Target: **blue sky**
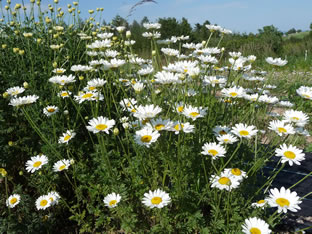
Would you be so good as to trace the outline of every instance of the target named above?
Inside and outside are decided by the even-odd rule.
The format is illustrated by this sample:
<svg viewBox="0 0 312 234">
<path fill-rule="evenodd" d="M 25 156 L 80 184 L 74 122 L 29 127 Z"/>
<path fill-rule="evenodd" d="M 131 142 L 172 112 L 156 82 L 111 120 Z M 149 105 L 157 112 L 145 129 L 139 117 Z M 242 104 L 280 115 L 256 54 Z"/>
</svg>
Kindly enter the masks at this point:
<svg viewBox="0 0 312 234">
<path fill-rule="evenodd" d="M 178 20 L 185 16 L 192 25 L 196 23 L 202 23 L 206 20 L 237 32 L 245 33 L 256 32 L 260 28 L 267 25 L 273 25 L 282 31 L 286 31 L 292 28 L 300 29 L 304 31 L 309 29 L 309 26 L 312 21 L 312 0 L 221 0 L 156 0 L 158 4 L 149 3 L 139 6 L 131 17 L 127 20 L 131 22 L 135 19 L 139 21 L 146 15 L 152 21 L 156 21 L 161 17 L 176 17 Z M 131 7 L 140 0 L 80 0 L 80 8 L 82 12 L 81 17 L 88 18 L 88 9 L 95 9 L 98 7 L 104 7 L 103 17 L 108 23 L 118 14 L 123 17 L 127 16 Z M 67 8 L 66 5 L 73 2 L 69 0 L 60 0 L 59 5 Z M 41 0 L 42 4 L 46 6 L 54 0 Z M 12 0 L 13 4 L 22 0 Z M 30 1 L 24 0 L 25 3 Z"/>
</svg>

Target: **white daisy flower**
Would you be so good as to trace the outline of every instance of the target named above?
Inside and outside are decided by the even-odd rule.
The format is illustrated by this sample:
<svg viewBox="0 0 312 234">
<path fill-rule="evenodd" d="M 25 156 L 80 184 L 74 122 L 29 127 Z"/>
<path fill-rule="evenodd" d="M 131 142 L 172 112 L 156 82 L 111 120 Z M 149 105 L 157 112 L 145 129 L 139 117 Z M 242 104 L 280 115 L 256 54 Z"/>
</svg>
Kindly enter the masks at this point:
<svg viewBox="0 0 312 234">
<path fill-rule="evenodd" d="M 245 125 L 247 124 L 240 123 L 238 124 L 237 124 L 232 128 L 231 132 L 237 136 L 241 138 L 246 138 L 250 139 L 252 136 L 256 135 L 258 130 L 255 129 L 256 127 L 252 125 L 250 126 Z"/>
<path fill-rule="evenodd" d="M 60 196 L 56 191 L 52 191 L 48 193 L 47 195 L 48 199 L 52 202 L 51 203 L 52 206 L 58 204 L 59 201 L 61 197 Z"/>
<path fill-rule="evenodd" d="M 24 105 L 35 103 L 39 97 L 40 96 L 34 95 L 29 95 L 27 96 L 19 97 L 11 99 L 9 105 L 16 106 L 18 107 Z"/>
<path fill-rule="evenodd" d="M 252 207 L 255 208 L 260 208 L 264 209 L 267 204 L 267 201 L 265 200 L 259 200 L 256 202 L 251 204 Z"/>
<path fill-rule="evenodd" d="M 70 165 L 70 160 L 66 159 L 62 159 L 64 160 L 60 160 L 55 163 L 53 167 L 53 171 L 58 172 L 60 172 L 64 170 L 67 170 L 71 164 Z"/>
<path fill-rule="evenodd" d="M 284 121 L 276 120 L 272 120 L 271 122 L 270 120 L 269 126 L 268 128 L 273 131 L 274 131 L 280 136 L 284 135 L 295 134 L 295 131 L 292 125 L 288 124 L 283 120 Z"/>
<path fill-rule="evenodd" d="M 172 124 L 173 124 L 171 120 L 167 119 L 168 120 L 164 120 L 160 118 L 156 119 L 154 119 L 150 120 L 150 122 L 146 124 L 157 131 L 168 130 L 170 130 L 172 128 Z"/>
<path fill-rule="evenodd" d="M 76 133 L 72 130 L 67 130 L 59 139 L 58 143 L 62 144 L 66 143 L 67 145 L 70 139 L 71 140 L 74 136 L 75 138 Z"/>
<path fill-rule="evenodd" d="M 228 88 L 224 88 L 221 90 L 221 94 L 226 97 L 236 98 L 243 97 L 245 95 L 245 91 L 244 88 L 240 87 L 233 86 L 235 87 Z"/>
<path fill-rule="evenodd" d="M 302 150 L 301 150 L 296 147 L 291 145 L 287 146 L 288 145 L 284 144 L 279 147 L 281 148 L 276 149 L 275 152 L 276 153 L 275 156 L 281 157 L 282 161 L 280 162 L 284 163 L 288 162 L 291 167 L 294 164 L 301 165 L 300 161 L 306 160 L 305 159 L 305 155 Z"/>
<path fill-rule="evenodd" d="M 69 91 L 60 91 L 62 92 L 58 93 L 58 96 L 64 99 L 64 98 L 68 98 L 72 93 Z"/>
<path fill-rule="evenodd" d="M 56 106 L 48 106 L 44 108 L 43 111 L 44 114 L 49 117 L 50 116 L 58 112 L 59 110 L 60 109 Z"/>
<path fill-rule="evenodd" d="M 185 105 L 186 106 L 183 102 L 178 102 L 180 103 L 176 103 L 175 106 L 175 111 L 178 113 L 182 113 L 184 109 Z"/>
<path fill-rule="evenodd" d="M 224 168 L 224 173 L 229 175 L 235 178 L 239 181 L 243 180 L 243 179 L 248 177 L 246 172 L 243 171 L 238 168 L 226 168 L 225 170 Z"/>
<path fill-rule="evenodd" d="M 270 234 L 271 232 L 271 230 L 269 228 L 269 224 L 268 224 L 264 221 L 258 218 L 255 217 L 251 218 L 245 219 L 245 223 L 242 226 L 242 232 L 245 234 Z"/>
<path fill-rule="evenodd" d="M 149 148 L 151 144 L 151 143 L 156 142 L 158 138 L 160 135 L 158 131 L 154 131 L 153 129 L 149 127 L 146 127 L 138 131 L 136 131 L 135 140 L 137 144 L 142 145 L 143 145 Z"/>
<path fill-rule="evenodd" d="M 218 125 L 216 126 L 212 129 L 214 133 L 215 136 L 224 135 L 228 134 L 231 130 L 232 129 L 226 126 L 222 126 Z"/>
<path fill-rule="evenodd" d="M 94 92 L 90 91 L 88 92 L 79 92 L 79 95 L 77 95 L 74 97 L 76 101 L 80 104 L 84 102 L 85 101 L 96 101 L 103 100 L 104 98 L 104 96 L 98 92 Z"/>
<path fill-rule="evenodd" d="M 42 195 L 44 196 L 41 196 L 36 200 L 35 205 L 36 203 L 36 207 L 39 211 L 41 209 L 45 210 L 47 208 L 51 206 L 52 202 L 50 198 L 50 196 L 46 195 Z"/>
<path fill-rule="evenodd" d="M 162 208 L 168 205 L 171 201 L 169 194 L 159 189 L 158 189 L 154 191 L 151 191 L 150 189 L 149 193 L 145 193 L 142 202 L 145 206 L 152 208 Z"/>
<path fill-rule="evenodd" d="M 308 122 L 309 121 L 309 117 L 304 113 L 302 111 L 290 110 L 286 110 L 284 114 L 283 113 L 284 120 L 286 120 L 288 122 L 293 123 L 298 126 L 300 127 L 304 127 Z"/>
<path fill-rule="evenodd" d="M 230 134 L 224 134 L 226 135 L 221 135 L 217 136 L 217 140 L 218 140 L 220 144 L 232 144 L 238 141 L 238 138 Z"/>
<path fill-rule="evenodd" d="M 74 83 L 76 81 L 74 76 L 73 75 L 65 76 L 67 75 L 64 75 L 60 76 L 54 76 L 49 79 L 49 82 L 60 85 L 64 86 L 65 85 L 70 83 Z"/>
<path fill-rule="evenodd" d="M 213 188 L 215 187 L 221 190 L 225 190 L 230 191 L 238 187 L 240 183 L 239 182 L 237 179 L 231 176 L 230 175 L 223 172 L 222 172 L 220 176 L 216 175 L 212 175 L 212 176 L 210 179 L 211 183 L 211 187 Z"/>
<path fill-rule="evenodd" d="M 287 107 L 293 107 L 294 105 L 294 104 L 288 101 L 281 101 L 277 104 L 280 106 Z"/>
<path fill-rule="evenodd" d="M 113 192 L 114 193 L 109 194 L 106 196 L 105 197 L 103 201 L 106 207 L 107 206 L 109 208 L 113 208 L 117 206 L 117 205 L 120 201 L 121 200 L 121 196 L 120 195 Z"/>
<path fill-rule="evenodd" d="M 92 91 L 99 88 L 103 87 L 107 82 L 106 80 L 98 78 L 94 78 L 96 79 L 93 79 L 87 82 L 88 91 Z"/>
<path fill-rule="evenodd" d="M 205 76 L 203 80 L 203 84 L 208 85 L 212 85 L 210 86 L 215 87 L 217 85 L 224 85 L 226 83 L 226 79 L 222 77 L 212 76 Z"/>
<path fill-rule="evenodd" d="M 131 98 L 127 99 L 129 98 L 124 98 L 126 99 L 121 100 L 119 103 L 123 109 L 124 110 L 129 110 L 129 108 L 131 112 L 132 108 L 133 110 L 137 102 L 135 99 Z"/>
<path fill-rule="evenodd" d="M 297 94 L 301 96 L 303 98 L 308 100 L 312 100 L 312 87 L 302 86 L 296 90 Z"/>
<path fill-rule="evenodd" d="M 93 68 L 91 66 L 83 65 L 74 65 L 71 67 L 71 71 L 76 72 L 80 72 L 78 71 L 83 72 L 87 72 L 92 70 Z"/>
<path fill-rule="evenodd" d="M 132 87 L 135 91 L 135 92 L 139 93 L 140 92 L 144 89 L 145 85 L 141 82 L 136 82 L 136 83 L 132 85 Z"/>
<path fill-rule="evenodd" d="M 155 83 L 165 84 L 180 83 L 181 83 L 181 80 L 179 79 L 179 75 L 176 73 L 165 71 L 160 71 L 162 72 L 157 72 L 155 75 Z"/>
<path fill-rule="evenodd" d="M 276 188 L 270 190 L 270 193 L 268 198 L 266 198 L 266 199 L 271 207 L 277 207 L 278 209 L 278 213 L 287 213 L 287 209 L 293 212 L 296 212 L 301 209 L 298 205 L 303 202 L 301 200 L 300 202 L 300 197 L 298 197 L 296 192 L 292 192 L 288 189 L 286 190 L 283 186 L 280 190 L 280 191 Z"/>
<path fill-rule="evenodd" d="M 174 134 L 179 134 L 181 130 L 182 131 L 185 133 L 190 133 L 194 131 L 195 127 L 196 126 L 192 125 L 188 122 L 184 123 L 181 123 L 177 121 L 172 124 L 172 129 L 171 127 L 170 131 L 174 131 L 176 133 Z"/>
<path fill-rule="evenodd" d="M 42 168 L 42 166 L 48 163 L 48 158 L 44 155 L 39 155 L 31 157 L 31 159 L 26 162 L 26 168 L 27 172 L 33 173 L 41 168 Z"/>
<path fill-rule="evenodd" d="M 52 72 L 59 75 L 60 74 L 64 74 L 62 73 L 66 72 L 66 69 L 60 68 L 56 68 L 52 70 Z"/>
<path fill-rule="evenodd" d="M 213 160 L 218 158 L 219 157 L 225 157 L 226 152 L 225 148 L 221 145 L 214 142 L 212 143 L 205 143 L 203 147 L 202 145 L 202 150 L 204 150 L 200 153 L 204 155 L 211 155 Z"/>
<path fill-rule="evenodd" d="M 15 206 L 19 204 L 21 199 L 20 200 L 20 195 L 16 194 L 12 194 L 14 195 L 10 195 L 8 199 L 6 201 L 6 206 L 10 208 L 14 208 Z"/>
<path fill-rule="evenodd" d="M 140 120 L 151 119 L 153 118 L 162 111 L 162 108 L 158 107 L 160 106 L 155 106 L 152 104 L 150 105 L 143 106 L 141 105 L 137 106 L 136 111 L 133 115 Z"/>
<path fill-rule="evenodd" d="M 189 118 L 191 118 L 193 121 L 197 119 L 197 118 L 201 118 L 205 116 L 206 114 L 206 112 L 207 108 L 199 107 L 193 107 L 189 105 L 187 106 L 185 106 L 183 110 L 182 114 Z"/>
<path fill-rule="evenodd" d="M 142 76 L 145 76 L 154 72 L 154 68 L 151 66 L 148 66 L 141 68 L 137 73 Z"/>
<path fill-rule="evenodd" d="M 161 24 L 159 23 L 145 23 L 144 22 L 143 27 L 149 30 L 154 29 L 160 29 L 161 28 Z"/>
<path fill-rule="evenodd" d="M 265 59 L 267 63 L 271 64 L 272 65 L 278 66 L 282 66 L 286 65 L 288 61 L 287 60 L 283 60 L 280 58 L 275 58 L 269 57 Z"/>
<path fill-rule="evenodd" d="M 12 87 L 6 90 L 6 94 L 7 92 L 11 97 L 13 96 L 17 96 L 17 95 L 22 93 L 26 90 L 22 87 L 17 86 L 13 87 Z"/>
<path fill-rule="evenodd" d="M 111 119 L 110 121 L 108 118 L 101 116 L 100 117 L 91 119 L 88 124 L 90 125 L 88 126 L 87 127 L 88 131 L 90 131 L 94 133 L 95 134 L 100 132 L 104 132 L 107 134 L 109 134 L 109 130 L 115 125 L 115 120 Z"/>
</svg>

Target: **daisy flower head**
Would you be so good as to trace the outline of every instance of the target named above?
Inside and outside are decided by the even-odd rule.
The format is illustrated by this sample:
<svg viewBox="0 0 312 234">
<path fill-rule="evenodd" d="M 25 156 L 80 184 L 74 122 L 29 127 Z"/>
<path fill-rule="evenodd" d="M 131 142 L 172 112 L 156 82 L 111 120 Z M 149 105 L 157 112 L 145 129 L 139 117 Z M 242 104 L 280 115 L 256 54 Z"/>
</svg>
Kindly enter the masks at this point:
<svg viewBox="0 0 312 234">
<path fill-rule="evenodd" d="M 259 200 L 256 202 L 251 204 L 252 207 L 255 208 L 260 208 L 265 209 L 263 208 L 267 205 L 267 201 L 265 200 Z"/>
<path fill-rule="evenodd" d="M 189 105 L 190 106 L 185 106 L 183 110 L 182 114 L 187 117 L 192 119 L 193 121 L 197 119 L 197 118 L 201 118 L 205 116 L 206 114 L 206 112 L 207 108 L 197 107 L 193 107 Z"/>
<path fill-rule="evenodd" d="M 283 114 L 284 120 L 286 120 L 288 122 L 293 123 L 298 126 L 300 127 L 304 127 L 308 122 L 309 121 L 309 117 L 304 113 L 301 111 L 292 110 L 288 110 Z"/>
<path fill-rule="evenodd" d="M 136 83 L 132 85 L 132 87 L 135 91 L 136 93 L 140 93 L 144 88 L 145 87 L 144 83 L 140 82 L 136 82 Z"/>
<path fill-rule="evenodd" d="M 171 127 L 170 131 L 174 131 L 176 133 L 174 134 L 179 134 L 181 130 L 182 131 L 185 133 L 189 133 L 194 132 L 195 126 L 190 124 L 189 122 L 183 123 L 181 123 L 177 121 L 172 124 L 172 129 Z"/>
<path fill-rule="evenodd" d="M 237 188 L 239 185 L 240 184 L 238 180 L 227 173 L 222 172 L 220 176 L 216 175 L 212 175 L 211 179 L 210 177 L 211 187 L 213 188 L 215 187 L 221 190 L 225 190 L 230 191 L 233 189 Z"/>
<path fill-rule="evenodd" d="M 60 68 L 56 68 L 52 70 L 53 73 L 58 74 L 62 74 L 67 71 L 65 70 L 67 69 Z"/>
<path fill-rule="evenodd" d="M 44 108 L 43 111 L 44 114 L 49 117 L 54 114 L 56 114 L 59 110 L 60 109 L 56 106 L 48 106 Z"/>
<path fill-rule="evenodd" d="M 17 107 L 29 104 L 35 103 L 39 97 L 40 96 L 34 95 L 29 95 L 27 96 L 19 97 L 11 99 L 9 105 L 15 106 Z"/>
<path fill-rule="evenodd" d="M 265 59 L 267 63 L 268 63 L 275 66 L 283 66 L 287 64 L 288 62 L 287 60 L 283 60 L 280 58 L 275 58 L 269 57 Z"/>
<path fill-rule="evenodd" d="M 180 103 L 176 103 L 175 106 L 175 111 L 178 113 L 182 113 L 184 109 L 185 105 L 183 102 L 178 102 Z"/>
<path fill-rule="evenodd" d="M 148 122 L 147 125 L 154 129 L 158 131 L 169 130 L 172 126 L 172 121 L 168 120 L 170 119 L 164 120 L 161 118 L 157 118 L 159 119 L 152 119 L 149 124 Z"/>
<path fill-rule="evenodd" d="M 100 132 L 104 132 L 107 134 L 109 134 L 109 130 L 115 125 L 115 120 L 111 119 L 110 121 L 108 118 L 101 116 L 100 117 L 91 119 L 88 124 L 90 125 L 88 126 L 87 127 L 88 131 L 90 131 L 94 133 L 95 134 Z"/>
<path fill-rule="evenodd" d="M 12 194 L 14 195 L 10 195 L 8 199 L 6 201 L 6 206 L 10 208 L 14 208 L 15 206 L 19 204 L 21 199 L 20 200 L 20 195 L 16 194 Z"/>
<path fill-rule="evenodd" d="M 216 126 L 212 129 L 214 133 L 215 136 L 224 135 L 228 134 L 231 130 L 229 127 L 225 126 L 222 126 L 218 125 Z"/>
<path fill-rule="evenodd" d="M 6 90 L 6 94 L 7 93 L 12 97 L 17 96 L 17 95 L 22 93 L 26 90 L 22 87 L 16 86 L 14 87 L 12 87 Z"/>
<path fill-rule="evenodd" d="M 296 212 L 301 209 L 298 205 L 303 201 L 300 201 L 300 197 L 298 197 L 296 192 L 292 192 L 288 189 L 286 190 L 283 186 L 280 190 L 280 191 L 276 188 L 270 190 L 270 193 L 268 198 L 266 198 L 266 199 L 271 207 L 277 207 L 278 209 L 278 213 L 287 213 L 287 209 L 293 212 Z"/>
<path fill-rule="evenodd" d="M 144 127 L 144 128 L 138 131 L 136 131 L 135 140 L 137 144 L 145 146 L 149 148 L 152 143 L 156 142 L 158 138 L 160 135 L 158 131 L 154 131 L 153 128 L 148 127 Z"/>
<path fill-rule="evenodd" d="M 223 88 L 221 91 L 222 95 L 226 97 L 235 98 L 243 97 L 245 95 L 245 91 L 244 88 L 240 87 L 233 86 L 235 87 L 227 88 Z"/>
<path fill-rule="evenodd" d="M 217 136 L 217 140 L 219 141 L 219 144 L 232 144 L 238 141 L 238 138 L 230 134 L 224 134 L 226 135 L 221 135 Z"/>
<path fill-rule="evenodd" d="M 65 75 L 60 76 L 56 75 L 58 76 L 54 76 L 49 79 L 49 82 L 60 85 L 64 86 L 65 85 L 70 83 L 74 83 L 76 81 L 74 76 L 72 75 L 67 76 Z"/>
<path fill-rule="evenodd" d="M 64 99 L 64 98 L 68 98 L 72 93 L 69 91 L 60 91 L 62 92 L 58 93 L 58 96 Z"/>
<path fill-rule="evenodd" d="M 50 198 L 51 197 L 47 195 L 43 195 L 41 196 L 37 199 L 35 203 L 36 205 L 37 210 L 41 210 L 40 209 L 44 210 L 49 207 L 51 206 L 52 202 Z"/>
<path fill-rule="evenodd" d="M 300 87 L 296 90 L 297 94 L 303 98 L 308 100 L 312 100 L 312 87 L 302 86 Z"/>
<path fill-rule="evenodd" d="M 225 157 L 226 152 L 225 148 L 221 145 L 214 142 L 212 143 L 205 143 L 203 147 L 202 148 L 203 152 L 202 150 L 201 154 L 206 155 L 212 156 L 212 158 L 213 160 L 218 158 L 219 157 Z"/>
<path fill-rule="evenodd" d="M 52 202 L 51 203 L 52 206 L 58 204 L 59 201 L 61 197 L 60 196 L 56 191 L 52 191 L 48 193 L 47 195 L 48 199 Z"/>
<path fill-rule="evenodd" d="M 275 152 L 276 153 L 275 156 L 280 157 L 282 157 L 281 160 L 282 163 L 286 163 L 288 162 L 291 167 L 294 164 L 301 165 L 301 163 L 299 163 L 305 159 L 305 155 L 302 150 L 297 148 L 297 147 L 291 145 L 287 146 L 288 145 L 284 144 L 279 147 L 281 148 L 276 149 Z"/>
<path fill-rule="evenodd" d="M 245 125 L 247 124 L 240 123 L 238 124 L 237 124 L 232 128 L 231 132 L 237 136 L 241 138 L 246 138 L 250 139 L 252 136 L 256 135 L 258 130 L 254 128 L 256 128 L 256 127 L 252 125 L 250 126 Z"/>
<path fill-rule="evenodd" d="M 121 200 L 121 196 L 120 195 L 113 192 L 114 193 L 109 194 L 106 196 L 105 197 L 103 201 L 106 207 L 107 206 L 109 208 L 113 208 L 117 206 L 117 205 L 120 201 Z"/>
<path fill-rule="evenodd" d="M 162 111 L 162 108 L 158 107 L 160 106 L 155 106 L 152 104 L 150 105 L 143 106 L 141 105 L 137 106 L 136 111 L 133 115 L 140 120 L 152 119 L 153 118 Z"/>
<path fill-rule="evenodd" d="M 226 168 L 225 170 L 224 168 L 224 173 L 229 175 L 238 180 L 239 181 L 243 180 L 243 179 L 248 177 L 246 172 L 243 171 L 238 168 Z"/>
<path fill-rule="evenodd" d="M 222 77 L 212 76 L 205 76 L 203 80 L 203 83 L 206 85 L 212 85 L 210 86 L 215 87 L 216 85 L 220 85 L 220 86 L 225 84 L 226 82 L 226 78 Z"/>
<path fill-rule="evenodd" d="M 59 137 L 58 143 L 62 144 L 66 144 L 64 143 L 68 144 L 68 143 L 71 139 L 75 137 L 76 133 L 72 130 L 68 130 L 64 133 L 63 134 L 60 138 Z"/>
<path fill-rule="evenodd" d="M 60 160 L 55 163 L 53 167 L 53 171 L 58 172 L 60 172 L 64 170 L 67 170 L 71 164 L 70 165 L 70 160 L 66 159 L 62 159 L 64 160 Z"/>
<path fill-rule="evenodd" d="M 87 87 L 89 91 L 92 91 L 96 89 L 102 88 L 107 82 L 106 80 L 98 78 L 94 78 L 96 79 L 93 79 L 87 82 Z"/>
<path fill-rule="evenodd" d="M 272 120 L 271 122 L 270 120 L 269 126 L 268 128 L 273 131 L 274 131 L 280 136 L 284 135 L 295 134 L 295 131 L 292 125 L 288 124 L 287 125 L 285 120 L 279 121 L 281 120 Z"/>
<path fill-rule="evenodd" d="M 242 232 L 245 234 L 267 234 L 271 233 L 271 230 L 269 228 L 269 224 L 268 224 L 264 221 L 258 218 L 255 217 L 251 218 L 245 219 L 245 223 L 242 226 Z"/>
<path fill-rule="evenodd" d="M 86 91 L 88 92 L 79 92 L 79 94 L 74 97 L 76 101 L 80 104 L 84 102 L 85 101 L 96 101 L 103 100 L 104 98 L 104 96 L 98 92 L 90 91 Z"/>
<path fill-rule="evenodd" d="M 132 108 L 133 110 L 137 102 L 135 99 L 131 98 L 127 99 L 129 98 L 124 98 L 126 99 L 121 100 L 119 104 L 120 104 L 120 105 L 123 109 L 124 110 L 130 110 L 131 112 Z"/>
<path fill-rule="evenodd" d="M 31 157 L 31 159 L 26 162 L 26 170 L 31 173 L 33 173 L 38 170 L 42 168 L 42 166 L 48 163 L 48 158 L 44 155 L 39 155 Z"/>
<path fill-rule="evenodd" d="M 150 189 L 149 193 L 145 193 L 142 202 L 145 206 L 152 208 L 162 208 L 168 205 L 171 201 L 169 194 L 159 189 L 158 189 L 154 191 L 151 191 Z"/>
</svg>

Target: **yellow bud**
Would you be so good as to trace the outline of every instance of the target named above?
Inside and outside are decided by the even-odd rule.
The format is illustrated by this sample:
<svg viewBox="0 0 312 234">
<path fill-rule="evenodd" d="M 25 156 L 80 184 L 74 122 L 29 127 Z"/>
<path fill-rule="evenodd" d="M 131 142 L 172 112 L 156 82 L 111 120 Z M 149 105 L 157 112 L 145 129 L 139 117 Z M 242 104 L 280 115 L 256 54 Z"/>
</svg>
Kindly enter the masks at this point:
<svg viewBox="0 0 312 234">
<path fill-rule="evenodd" d="M 100 11 L 100 8 L 96 8 L 96 11 Z"/>
<path fill-rule="evenodd" d="M 20 50 L 19 53 L 19 55 L 24 55 L 25 53 L 25 51 L 24 50 Z"/>
<path fill-rule="evenodd" d="M 4 168 L 0 168 L 0 174 L 4 177 L 6 177 L 7 173 L 7 172 Z"/>
<path fill-rule="evenodd" d="M 92 35 L 95 36 L 97 35 L 97 32 L 92 32 Z"/>
<path fill-rule="evenodd" d="M 9 141 L 8 144 L 9 146 L 13 146 L 14 142 L 13 144 L 13 141 Z"/>
<path fill-rule="evenodd" d="M 57 10 L 59 13 L 62 9 L 63 8 L 58 8 Z"/>
<path fill-rule="evenodd" d="M 19 171 L 19 175 L 22 176 L 23 175 L 23 171 Z"/>
<path fill-rule="evenodd" d="M 66 6 L 69 8 L 73 7 L 69 4 Z"/>
<path fill-rule="evenodd" d="M 20 52 L 19 51 L 19 48 L 13 48 L 13 52 L 16 53 Z"/>
<path fill-rule="evenodd" d="M 16 16 L 17 13 L 14 11 L 12 13 L 13 16 Z"/>
<path fill-rule="evenodd" d="M 105 10 L 103 9 L 105 8 L 100 8 L 101 11 Z"/>
<path fill-rule="evenodd" d="M 40 44 L 42 40 L 41 38 L 38 38 L 37 41 L 38 44 Z"/>
<path fill-rule="evenodd" d="M 119 135 L 119 129 L 118 128 L 114 128 L 113 130 L 113 134 L 116 136 Z"/>
<path fill-rule="evenodd" d="M 42 175 L 42 171 L 38 171 L 40 172 L 37 174 Z"/>
<path fill-rule="evenodd" d="M 79 15 L 81 12 L 80 10 L 77 11 Z"/>
<path fill-rule="evenodd" d="M 25 88 L 28 88 L 29 86 L 28 82 L 25 81 L 23 84 L 24 89 Z"/>
<path fill-rule="evenodd" d="M 14 26 L 15 24 L 14 20 L 13 22 L 12 20 L 10 23 L 10 26 Z"/>
<path fill-rule="evenodd" d="M 88 10 L 89 14 L 93 14 L 94 12 L 94 10 L 89 10 L 89 12 Z"/>
<path fill-rule="evenodd" d="M 90 118 L 87 116 L 85 116 L 85 120 L 88 120 Z"/>
<path fill-rule="evenodd" d="M 115 36 L 111 39 L 113 39 L 113 41 L 115 41 L 119 38 Z"/>
<path fill-rule="evenodd" d="M 31 3 L 35 3 L 35 0 L 30 0 Z"/>
<path fill-rule="evenodd" d="M 57 68 L 58 67 L 57 62 L 53 62 L 52 66 L 54 67 L 52 68 Z"/>
<path fill-rule="evenodd" d="M 129 38 L 131 37 L 131 31 L 126 31 L 126 37 Z"/>
<path fill-rule="evenodd" d="M 9 6 L 6 5 L 5 8 L 7 10 L 9 10 Z"/>
<path fill-rule="evenodd" d="M 58 4 L 59 2 L 59 0 L 54 0 L 54 3 Z"/>
<path fill-rule="evenodd" d="M 79 80 L 83 80 L 84 78 L 84 76 L 79 76 Z"/>
<path fill-rule="evenodd" d="M 70 162 L 71 165 L 75 164 L 75 160 L 73 159 L 71 159 Z"/>
<path fill-rule="evenodd" d="M 18 32 L 20 31 L 16 30 L 13 32 L 17 35 L 20 33 Z"/>
<path fill-rule="evenodd" d="M 55 39 L 57 39 L 59 36 L 59 34 L 54 34 L 53 37 Z"/>
<path fill-rule="evenodd" d="M 3 49 L 7 48 L 7 44 L 2 44 L 2 49 Z"/>
<path fill-rule="evenodd" d="M 39 6 L 41 2 L 41 0 L 37 0 L 36 4 Z"/>
<path fill-rule="evenodd" d="M 16 4 L 14 8 L 16 10 L 21 8 L 21 4 Z"/>
<path fill-rule="evenodd" d="M 3 98 L 6 98 L 10 95 L 6 92 L 5 92 L 2 94 Z"/>
<path fill-rule="evenodd" d="M 73 10 L 72 9 L 68 9 L 68 12 L 71 13 L 72 13 Z"/>
<path fill-rule="evenodd" d="M 11 2 L 11 0 L 7 0 L 7 3 L 10 4 Z"/>
<path fill-rule="evenodd" d="M 78 2 L 73 2 L 73 5 L 77 6 L 78 4 Z"/>
<path fill-rule="evenodd" d="M 154 49 L 152 52 L 152 56 L 155 56 L 156 55 L 156 51 Z"/>
</svg>

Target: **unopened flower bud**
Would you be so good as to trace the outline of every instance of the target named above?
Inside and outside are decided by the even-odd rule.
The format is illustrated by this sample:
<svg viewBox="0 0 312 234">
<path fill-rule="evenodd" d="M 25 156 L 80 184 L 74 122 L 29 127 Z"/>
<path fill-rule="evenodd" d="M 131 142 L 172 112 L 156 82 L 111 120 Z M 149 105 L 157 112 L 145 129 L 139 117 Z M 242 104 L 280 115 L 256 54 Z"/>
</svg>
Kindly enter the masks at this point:
<svg viewBox="0 0 312 234">
<path fill-rule="evenodd" d="M 119 135 L 119 129 L 115 127 L 113 130 L 113 134 L 116 136 Z"/>
<path fill-rule="evenodd" d="M 24 88 L 28 88 L 29 86 L 28 82 L 24 82 L 23 85 Z"/>
</svg>

